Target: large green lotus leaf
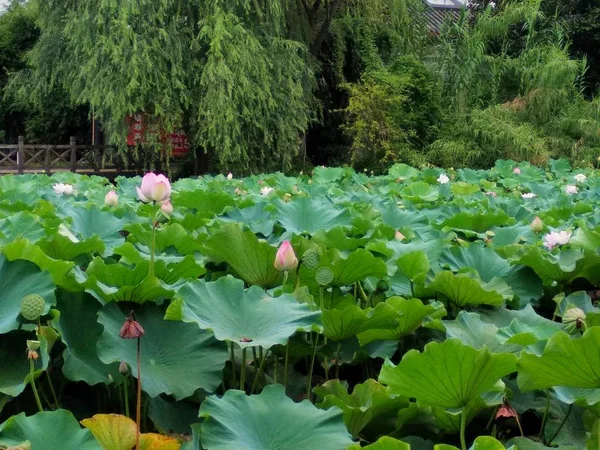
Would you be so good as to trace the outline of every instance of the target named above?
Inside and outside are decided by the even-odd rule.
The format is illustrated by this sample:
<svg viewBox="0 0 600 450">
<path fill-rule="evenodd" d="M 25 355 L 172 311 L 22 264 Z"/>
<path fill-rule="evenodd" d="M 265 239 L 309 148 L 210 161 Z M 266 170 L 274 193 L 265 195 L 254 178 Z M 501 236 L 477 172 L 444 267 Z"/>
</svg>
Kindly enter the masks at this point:
<svg viewBox="0 0 600 450">
<path fill-rule="evenodd" d="M 440 260 L 441 265 L 447 267 L 455 272 L 472 270 L 476 271 L 484 282 L 491 282 L 495 277 L 503 279 L 512 289 L 515 295 L 520 299 L 523 306 L 528 304 L 530 300 L 536 300 L 540 298 L 543 292 L 542 281 L 531 269 L 521 266 L 511 266 L 509 262 L 501 258 L 493 249 L 486 247 L 481 243 L 474 243 L 466 247 L 453 247 L 445 251 Z"/>
<path fill-rule="evenodd" d="M 429 287 L 435 291 L 442 294 L 447 297 L 450 302 L 460 307 L 482 305 L 499 306 L 503 306 L 505 302 L 513 297 L 513 292 L 507 284 L 499 278 L 493 278 L 490 282 L 486 283 L 479 279 L 468 273 L 455 274 L 450 271 L 443 271 L 438 273 L 432 282 Z"/>
<path fill-rule="evenodd" d="M 358 338 L 361 346 L 365 346 L 371 342 L 378 340 L 399 340 L 415 331 L 422 324 L 424 319 L 432 314 L 439 315 L 446 315 L 445 307 L 440 302 L 434 302 L 426 305 L 420 299 L 413 299 L 409 300 L 399 297 L 391 297 L 384 302 L 396 310 L 398 324 L 395 328 L 379 329 L 370 329 L 358 334 Z"/>
<path fill-rule="evenodd" d="M 86 450 L 103 450 L 102 446 L 97 442 L 89 431 L 81 428 L 73 414 L 66 410 L 61 409 L 54 411 L 44 411 L 28 417 L 23 413 L 10 418 L 0 426 L 0 446 L 17 446 L 25 441 L 30 441 L 32 450 L 43 449 Z"/>
<path fill-rule="evenodd" d="M 370 239 L 366 237 L 361 238 L 349 237 L 343 227 L 336 227 L 328 231 L 318 230 L 311 236 L 311 240 L 328 248 L 334 248 L 345 254 L 354 251 L 368 243 Z"/>
<path fill-rule="evenodd" d="M 477 192 L 480 192 L 480 188 L 479 186 L 460 181 L 452 184 L 451 188 L 451 192 L 455 195 L 462 195 L 466 196 L 471 195 Z"/>
<path fill-rule="evenodd" d="M 418 177 L 420 173 L 418 170 L 405 164 L 401 163 L 396 163 L 388 170 L 388 174 L 392 177 L 397 179 L 399 178 L 402 180 Z"/>
<path fill-rule="evenodd" d="M 16 397 L 24 391 L 30 380 L 30 364 L 25 351 L 27 340 L 39 340 L 40 342 L 40 350 L 38 350 L 40 357 L 35 363 L 35 371 L 34 376 L 37 378 L 43 371 L 47 369 L 49 361 L 48 350 L 48 342 L 42 337 L 37 339 L 34 333 L 22 331 L 15 331 L 0 335 L 0 380 L 0 393 Z"/>
<path fill-rule="evenodd" d="M 240 224 L 223 224 L 220 230 L 212 235 L 205 244 L 204 253 L 217 262 L 226 262 L 235 273 L 248 284 L 260 286 L 264 288 L 270 288 L 280 285 L 283 276 L 281 272 L 277 271 L 273 265 L 277 251 L 276 247 L 258 239 L 252 231 L 244 231 Z"/>
<path fill-rule="evenodd" d="M 383 436 L 374 443 L 366 446 L 362 447 L 358 444 L 351 447 L 347 450 L 359 450 L 363 449 L 370 450 L 411 450 L 412 446 L 407 443 L 388 436 Z"/>
<path fill-rule="evenodd" d="M 78 206 L 67 209 L 68 215 L 72 221 L 71 231 L 80 239 L 90 239 L 96 236 L 100 237 L 104 243 L 105 247 L 105 255 L 110 255 L 115 247 L 123 243 L 125 239 L 120 233 L 126 223 L 126 219 L 119 219 L 110 212 L 102 210 L 95 206 L 88 208 Z"/>
<path fill-rule="evenodd" d="M 56 287 L 53 282 L 51 276 L 47 273 L 42 271 L 34 264 L 28 261 L 20 260 L 10 262 L 4 255 L 0 255 L 0 291 L 2 294 L 0 300 L 0 334 L 15 330 L 19 327 L 19 323 L 18 318 L 20 314 L 21 302 L 24 297 L 29 294 L 37 294 L 44 298 L 45 302 L 44 314 L 48 313 L 50 307 L 56 303 L 54 291 Z"/>
<path fill-rule="evenodd" d="M 345 209 L 325 201 L 319 201 L 306 197 L 299 197 L 287 203 L 277 199 L 274 202 L 276 209 L 275 217 L 288 232 L 296 234 L 309 233 L 311 234 L 319 230 L 329 230 L 337 226 L 351 226 L 351 216 L 348 209 Z"/>
<path fill-rule="evenodd" d="M 200 417 L 205 418 L 202 427 L 202 446 L 207 450 L 265 450 L 298 449 L 346 450 L 353 442 L 343 422 L 342 412 L 336 408 L 325 410 L 316 409 L 308 400 L 297 403 L 285 395 L 283 385 L 272 385 L 266 387 L 260 395 L 247 396 L 245 392 L 237 390 L 228 390 L 222 398 L 211 396 L 204 401 L 200 409 Z"/>
<path fill-rule="evenodd" d="M 548 447 L 542 443 L 523 437 L 516 437 L 511 439 L 507 442 L 507 446 L 512 444 L 512 448 L 520 450 L 547 450 L 551 448 L 555 448 L 557 450 L 582 450 L 581 447 L 574 445 L 561 445 L 557 447 Z"/>
<path fill-rule="evenodd" d="M 348 385 L 337 380 L 330 380 L 313 390 L 322 400 L 316 405 L 322 409 L 328 409 L 335 406 L 343 411 L 345 424 L 352 436 L 356 438 L 369 423 L 384 415 L 396 415 L 398 410 L 408 406 L 408 399 L 401 397 L 392 397 L 386 392 L 386 388 L 374 380 L 369 379 L 363 383 L 356 385 L 350 395 L 348 391 Z"/>
<path fill-rule="evenodd" d="M 228 357 L 227 345 L 216 340 L 211 333 L 201 330 L 195 325 L 182 322 L 164 320 L 165 309 L 148 302 L 135 311 L 135 317 L 144 329 L 145 333 L 141 341 L 142 387 L 152 398 L 164 393 L 172 395 L 177 399 L 189 397 L 199 388 L 210 392 L 214 391 L 221 382 L 223 368 Z M 133 368 L 136 368 L 136 339 L 120 339 L 119 332 L 126 319 L 126 311 L 121 310 L 117 303 L 109 303 L 100 310 L 98 321 L 104 326 L 104 330 L 97 343 L 98 357 L 106 364 L 123 361 Z M 136 371 L 132 369 L 132 375 L 137 376 Z"/>
<path fill-rule="evenodd" d="M 212 331 L 218 340 L 235 342 L 242 348 L 258 346 L 269 348 L 277 344 L 285 345 L 289 337 L 297 331 L 320 330 L 320 311 L 312 312 L 306 304 L 298 303 L 291 294 L 283 294 L 278 297 L 273 297 L 257 286 L 251 286 L 248 290 L 244 290 L 244 281 L 227 276 L 208 283 L 203 280 L 198 280 L 187 284 L 181 288 L 167 310 L 165 318 L 171 320 L 180 320 L 198 325 L 200 329 Z"/>
<path fill-rule="evenodd" d="M 404 275 L 413 283 L 424 283 L 426 276 L 430 269 L 429 261 L 425 252 L 423 251 L 417 251 L 404 254 L 397 259 L 396 264 L 400 273 Z"/>
<path fill-rule="evenodd" d="M 0 220 L 0 244 L 3 245 L 7 244 L 18 238 L 24 238 L 34 243 L 46 236 L 45 229 L 38 216 L 28 212 L 20 212 Z"/>
<path fill-rule="evenodd" d="M 9 261 L 21 260 L 25 260 L 37 265 L 40 269 L 49 273 L 56 285 L 67 288 L 74 291 L 82 289 L 78 284 L 73 275 L 72 271 L 76 265 L 72 262 L 54 259 L 47 255 L 39 246 L 32 243 L 25 239 L 19 239 L 3 247 L 2 252 Z"/>
<path fill-rule="evenodd" d="M 465 344 L 477 349 L 486 347 L 493 353 L 510 353 L 517 352 L 521 349 L 516 346 L 503 345 L 499 338 L 499 329 L 493 324 L 482 321 L 478 313 L 471 313 L 461 310 L 455 320 L 446 320 L 442 322 L 446 330 L 447 338 L 454 338 L 458 339 Z"/>
<path fill-rule="evenodd" d="M 509 245 L 516 244 L 523 242 L 532 243 L 538 239 L 535 234 L 531 229 L 530 225 L 526 225 L 519 223 L 512 226 L 504 227 L 495 227 L 491 229 L 494 234 L 492 245 L 496 248 Z"/>
<path fill-rule="evenodd" d="M 210 218 L 223 213 L 227 207 L 235 206 L 235 202 L 232 196 L 222 191 L 195 190 L 192 192 L 186 192 L 174 193 L 172 199 L 172 203 L 175 209 L 182 208 L 186 208 L 193 211 L 197 215 L 204 218 Z"/>
<path fill-rule="evenodd" d="M 402 229 L 413 233 L 425 242 L 429 242 L 429 240 L 438 237 L 439 233 L 431 227 L 428 219 L 426 216 L 419 214 L 415 214 L 411 211 L 399 209 L 395 203 L 385 205 L 385 204 L 377 205 L 377 208 L 380 212 L 383 223 L 390 226 L 395 229 Z"/>
<path fill-rule="evenodd" d="M 492 324 L 496 327 L 496 339 L 504 346 L 508 348 L 518 348 L 514 351 L 520 351 L 520 347 L 526 347 L 528 351 L 536 353 L 542 351 L 546 340 L 562 329 L 562 324 L 549 320 L 537 314 L 531 305 L 527 305 L 524 309 L 517 311 L 505 309 L 491 310 L 486 310 L 479 313 L 483 321 Z"/>
<path fill-rule="evenodd" d="M 480 436 L 475 439 L 473 444 L 468 450 L 517 450 L 517 447 L 512 446 L 507 448 L 499 441 L 493 437 L 489 436 Z M 434 447 L 434 450 L 459 450 L 458 448 L 451 445 L 443 444 L 439 444 Z M 522 448 L 518 447 L 519 450 Z"/>
<path fill-rule="evenodd" d="M 575 278 L 577 265 L 580 260 L 584 257 L 583 251 L 574 249 L 564 250 L 555 255 L 550 253 L 546 250 L 538 247 L 532 247 L 523 254 L 516 262 L 516 263 L 530 267 L 535 271 L 542 280 L 545 285 L 549 286 L 556 282 L 565 282 Z"/>
<path fill-rule="evenodd" d="M 396 311 L 392 306 L 385 303 L 378 303 L 375 308 L 362 309 L 355 305 L 348 306 L 344 309 L 332 309 L 323 311 L 322 316 L 323 327 L 325 336 L 330 339 L 337 342 L 344 340 L 357 335 L 370 329 L 395 329 L 398 323 L 398 315 Z"/>
<path fill-rule="evenodd" d="M 270 212 L 265 208 L 265 204 L 260 203 L 241 208 L 235 208 L 228 211 L 225 215 L 220 218 L 223 221 L 229 222 L 242 223 L 246 226 L 253 232 L 268 237 L 272 234 L 275 221 L 272 217 Z"/>
<path fill-rule="evenodd" d="M 184 256 L 191 255 L 198 255 L 202 247 L 202 238 L 192 236 L 184 227 L 177 223 L 170 223 L 159 228 L 156 233 L 155 242 L 155 259 L 164 261 L 168 263 L 178 262 L 182 260 Z M 125 230 L 129 232 L 128 242 L 114 251 L 118 254 L 123 254 L 123 250 L 117 251 L 120 249 L 132 247 L 137 251 L 137 257 L 131 257 L 129 251 L 126 253 L 130 260 L 122 261 L 128 264 L 133 263 L 138 263 L 141 259 L 150 260 L 150 252 L 152 240 L 152 231 L 149 224 L 134 223 L 125 226 Z"/>
<path fill-rule="evenodd" d="M 58 231 L 50 236 L 39 241 L 38 245 L 46 255 L 55 260 L 75 261 L 80 255 L 88 255 L 103 254 L 106 249 L 101 237 L 96 235 L 89 239 L 80 240 L 75 236 L 66 232 L 59 228 Z"/>
<path fill-rule="evenodd" d="M 97 257 L 91 262 L 86 271 L 82 283 L 90 294 L 103 303 L 114 302 L 129 302 L 144 303 L 148 301 L 154 301 L 165 297 L 170 298 L 177 289 L 156 277 L 148 277 L 149 262 L 144 261 L 131 268 L 122 264 L 106 264 L 102 258 Z M 164 262 L 157 260 L 155 275 L 164 275 L 169 272 L 165 269 Z M 164 263 L 161 267 L 158 263 Z"/>
<path fill-rule="evenodd" d="M 504 211 L 500 210 L 495 212 L 460 212 L 447 219 L 442 222 L 442 227 L 445 227 L 458 230 L 466 230 L 478 233 L 483 233 L 495 226 L 502 226 L 507 224 L 511 219 Z"/>
<path fill-rule="evenodd" d="M 189 434 L 190 430 L 194 423 L 198 422 L 198 403 L 184 400 L 178 401 L 166 396 L 160 396 L 150 399 L 148 407 L 148 416 L 152 421 L 157 429 L 164 434 L 170 433 Z"/>
<path fill-rule="evenodd" d="M 526 391 L 536 389 L 545 389 L 558 386 L 581 388 L 600 388 L 600 360 L 597 356 L 600 352 L 600 327 L 590 327 L 580 339 L 573 339 L 564 332 L 558 332 L 549 339 L 543 354 L 539 356 L 523 352 L 518 364 L 519 371 L 518 378 L 519 389 Z"/>
<path fill-rule="evenodd" d="M 457 339 L 448 339 L 442 343 L 432 342 L 426 345 L 422 353 L 412 350 L 405 354 L 400 363 L 396 366 L 387 360 L 379 374 L 379 381 L 388 386 L 391 393 L 412 397 L 426 404 L 447 408 L 463 408 L 486 392 L 490 391 L 501 378 L 515 371 L 517 358 L 514 354 L 492 353 L 485 347 L 478 350 L 463 344 Z"/>
<path fill-rule="evenodd" d="M 416 202 L 434 202 L 438 200 L 439 196 L 439 191 L 426 182 L 420 181 L 416 181 L 406 186 L 402 189 L 400 193 L 402 198 Z"/>
<path fill-rule="evenodd" d="M 313 169 L 312 176 L 314 181 L 318 183 L 330 183 L 338 181 L 343 178 L 345 169 L 344 168 L 334 167 L 317 166 Z"/>
<path fill-rule="evenodd" d="M 347 286 L 371 276 L 382 278 L 387 275 L 387 267 L 384 261 L 372 255 L 369 251 L 363 249 L 359 249 L 349 254 L 348 258 L 341 258 L 331 264 L 331 268 L 334 274 L 334 278 L 331 284 L 336 287 L 342 287 Z"/>
<path fill-rule="evenodd" d="M 97 321 L 97 315 L 101 307 L 100 303 L 90 295 L 85 293 L 72 293 L 59 290 L 57 298 L 57 309 L 61 312 L 55 324 L 61 335 L 61 340 L 66 346 L 63 352 L 64 363 L 62 370 L 67 379 L 74 381 L 83 381 L 90 385 L 94 385 L 100 383 L 111 384 L 113 380 L 118 382 L 123 378 L 118 369 L 119 363 L 105 364 L 98 357 L 96 344 L 104 328 Z"/>
</svg>

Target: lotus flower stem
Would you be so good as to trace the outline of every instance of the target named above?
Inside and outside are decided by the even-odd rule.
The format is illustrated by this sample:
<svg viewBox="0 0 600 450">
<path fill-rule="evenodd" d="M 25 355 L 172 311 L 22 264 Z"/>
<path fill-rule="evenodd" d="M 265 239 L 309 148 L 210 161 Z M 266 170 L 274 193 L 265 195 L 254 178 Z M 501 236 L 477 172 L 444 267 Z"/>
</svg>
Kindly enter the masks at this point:
<svg viewBox="0 0 600 450">
<path fill-rule="evenodd" d="M 154 275 L 155 250 L 156 246 L 156 232 L 157 224 L 156 217 L 158 209 L 155 201 L 153 205 L 154 207 L 154 212 L 152 220 L 152 229 L 151 246 L 151 250 L 149 270 L 149 277 L 153 277 Z"/>
<path fill-rule="evenodd" d="M 558 435 L 562 429 L 568 418 L 571 412 L 573 407 L 573 403 L 571 404 L 570 404 L 567 412 L 561 423 L 556 431 L 549 441 L 545 445 L 549 446 L 550 447 L 553 441 Z M 599 429 L 598 443 L 598 447 L 600 450 L 600 427 Z"/>
<path fill-rule="evenodd" d="M 329 379 L 329 371 L 328 362 L 328 358 L 327 355 L 324 359 L 324 363 L 325 379 L 327 382 Z M 324 345 L 327 346 L 328 340 L 326 335 L 324 338 Z"/>
<path fill-rule="evenodd" d="M 126 374 L 124 378 L 124 395 L 125 413 L 126 417 L 130 417 L 129 399 L 128 386 L 128 375 Z"/>
<path fill-rule="evenodd" d="M 466 411 L 464 408 L 461 412 L 460 433 L 461 450 L 467 450 L 466 442 L 465 438 L 466 422 Z"/>
<path fill-rule="evenodd" d="M 324 306 L 324 296 L 323 291 L 324 293 L 324 289 L 321 285 L 319 289 L 320 299 L 320 309 L 323 310 Z"/>
<path fill-rule="evenodd" d="M 549 412 L 550 406 L 550 391 L 548 390 L 546 391 L 547 399 L 544 414 L 539 434 L 538 433 L 538 438 L 542 438 L 545 428 Z"/>
<path fill-rule="evenodd" d="M 242 361 L 240 377 L 240 390 L 245 390 L 245 382 L 246 362 L 246 353 L 247 349 L 245 347 L 242 351 Z"/>
<path fill-rule="evenodd" d="M 284 369 L 284 387 L 287 388 L 288 379 L 288 375 L 289 355 L 289 339 L 286 348 L 285 360 Z"/>
<path fill-rule="evenodd" d="M 30 358 L 30 382 L 32 389 L 39 411 L 42 412 L 44 411 L 41 402 L 36 386 L 34 376 L 35 371 L 34 364 L 34 360 Z"/>
<path fill-rule="evenodd" d="M 278 380 L 278 368 L 279 358 L 276 354 L 275 356 L 274 371 L 274 383 L 277 384 Z"/>
<path fill-rule="evenodd" d="M 285 291 L 285 288 L 287 283 L 289 274 L 287 270 L 285 272 L 284 270 L 283 276 L 282 289 L 282 293 L 286 292 Z"/>
<path fill-rule="evenodd" d="M 358 288 L 359 293 L 362 300 L 365 304 L 368 304 L 368 298 L 360 282 L 357 282 Z"/>
<path fill-rule="evenodd" d="M 339 362 L 341 347 L 341 342 L 339 342 L 336 350 L 335 359 L 335 378 L 339 380 L 339 374 L 340 366 Z"/>
<path fill-rule="evenodd" d="M 235 360 L 234 345 L 232 341 L 230 344 L 230 359 L 232 367 L 233 382 L 233 386 L 237 386 L 237 378 L 235 364 Z"/>
<path fill-rule="evenodd" d="M 258 371 L 255 376 L 250 392 L 250 396 L 254 393 L 258 380 L 262 374 L 264 370 L 265 363 L 268 355 L 268 350 L 265 355 L 262 357 L 260 365 Z"/>
<path fill-rule="evenodd" d="M 317 332 L 314 342 L 312 356 L 310 364 L 307 385 L 307 396 L 310 402 L 311 400 L 312 402 L 312 379 L 313 373 L 316 354 L 319 338 L 320 335 Z"/>
<path fill-rule="evenodd" d="M 258 359 L 256 347 L 252 347 L 253 361 L 254 368 L 256 371 L 259 365 L 259 359 Z"/>
<path fill-rule="evenodd" d="M 56 393 L 56 392 L 53 386 L 52 380 L 48 371 L 46 371 L 46 374 L 48 381 L 51 393 L 57 409 L 61 407 L 60 406 Z"/>
<path fill-rule="evenodd" d="M 136 450 L 140 450 L 140 439 L 141 409 L 142 384 L 141 375 L 141 337 L 137 337 L 137 380 L 138 378 L 137 390 L 136 418 L 137 431 L 136 429 Z"/>
</svg>

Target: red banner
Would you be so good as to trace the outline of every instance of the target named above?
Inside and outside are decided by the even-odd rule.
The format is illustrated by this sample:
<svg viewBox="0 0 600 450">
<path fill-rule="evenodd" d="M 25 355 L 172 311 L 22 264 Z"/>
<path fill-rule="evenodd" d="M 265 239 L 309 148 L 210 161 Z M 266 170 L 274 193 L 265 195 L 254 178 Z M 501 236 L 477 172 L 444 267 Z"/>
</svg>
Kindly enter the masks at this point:
<svg viewBox="0 0 600 450">
<path fill-rule="evenodd" d="M 147 130 L 147 125 L 145 119 L 146 115 L 142 113 L 138 113 L 128 117 L 127 120 L 129 126 L 129 130 L 127 138 L 127 145 L 132 146 L 138 145 L 140 143 L 144 143 L 146 134 L 156 132 L 153 130 Z M 189 145 L 185 131 L 178 129 L 171 133 L 161 132 L 161 142 L 170 144 L 172 150 L 172 155 L 175 157 L 182 157 L 189 152 Z"/>
</svg>

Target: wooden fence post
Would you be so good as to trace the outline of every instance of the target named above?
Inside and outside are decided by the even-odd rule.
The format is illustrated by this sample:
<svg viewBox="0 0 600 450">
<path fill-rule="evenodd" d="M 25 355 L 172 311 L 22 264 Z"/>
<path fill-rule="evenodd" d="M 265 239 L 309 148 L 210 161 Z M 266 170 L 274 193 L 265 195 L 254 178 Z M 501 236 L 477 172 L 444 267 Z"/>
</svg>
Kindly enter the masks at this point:
<svg viewBox="0 0 600 450">
<path fill-rule="evenodd" d="M 17 162 L 18 170 L 18 174 L 23 174 L 24 170 L 24 137 L 19 135 L 18 140 Z"/>
<path fill-rule="evenodd" d="M 44 164 L 46 173 L 49 175 L 51 174 L 51 149 L 50 145 L 49 145 L 45 147 L 44 160 Z"/>
<path fill-rule="evenodd" d="M 70 144 L 69 144 L 71 148 L 70 151 L 70 162 L 71 170 L 72 172 L 76 172 L 77 168 L 77 157 L 76 138 L 72 136 L 70 138 Z"/>
</svg>

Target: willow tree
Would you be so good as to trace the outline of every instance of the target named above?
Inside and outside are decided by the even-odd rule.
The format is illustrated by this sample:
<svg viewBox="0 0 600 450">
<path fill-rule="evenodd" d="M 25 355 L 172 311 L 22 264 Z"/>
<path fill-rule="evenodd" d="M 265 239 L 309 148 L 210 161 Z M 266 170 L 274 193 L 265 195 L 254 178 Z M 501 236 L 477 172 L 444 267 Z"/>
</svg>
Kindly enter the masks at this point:
<svg viewBox="0 0 600 450">
<path fill-rule="evenodd" d="M 215 155 L 223 165 L 235 165 L 242 169 L 287 167 L 298 148 L 299 135 L 306 130 L 313 116 L 311 97 L 315 77 L 307 63 L 308 49 L 303 43 L 288 38 L 286 24 L 287 0 L 141 0 L 123 2 L 112 0 L 39 0 L 41 38 L 29 57 L 29 70 L 20 73 L 14 80 L 24 94 L 34 98 L 56 85 L 62 86 L 76 104 L 90 104 L 103 124 L 109 142 L 123 146 L 127 134 L 126 117 L 140 111 L 145 112 L 167 129 L 185 124 L 194 144 Z"/>
</svg>

